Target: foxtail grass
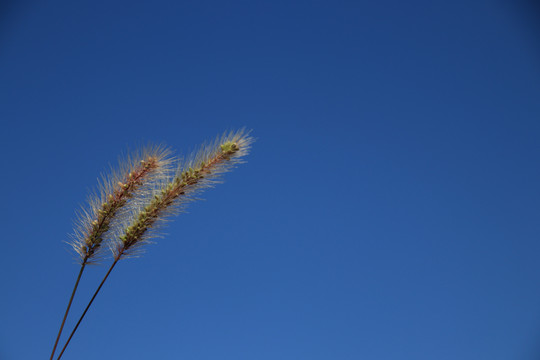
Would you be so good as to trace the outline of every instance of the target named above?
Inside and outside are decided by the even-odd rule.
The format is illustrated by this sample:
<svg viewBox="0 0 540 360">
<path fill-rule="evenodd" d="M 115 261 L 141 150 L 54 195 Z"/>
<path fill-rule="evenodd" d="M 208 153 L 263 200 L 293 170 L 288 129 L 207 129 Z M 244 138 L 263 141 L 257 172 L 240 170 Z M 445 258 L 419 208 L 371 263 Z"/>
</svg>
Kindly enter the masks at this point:
<svg viewBox="0 0 540 360">
<path fill-rule="evenodd" d="M 166 161 L 163 171 L 145 186 L 143 181 L 137 189 L 124 181 L 119 183 L 120 189 L 133 189 L 133 193 L 121 196 L 119 203 L 125 200 L 124 204 L 116 209 L 116 205 L 108 204 L 93 213 L 98 215 L 97 226 L 104 222 L 106 229 L 92 237 L 85 235 L 72 244 L 82 260 L 82 268 L 87 262 L 88 253 L 92 255 L 101 250 L 105 232 L 109 234 L 107 242 L 112 254 L 112 262 L 106 273 L 70 334 L 57 359 L 60 360 L 71 340 L 102 287 L 117 264 L 122 259 L 140 255 L 146 244 L 159 235 L 159 230 L 172 216 L 182 212 L 188 203 L 197 199 L 197 195 L 203 190 L 221 181 L 222 175 L 235 167 L 249 152 L 253 139 L 248 132 L 242 130 L 225 134 L 211 143 L 203 146 L 178 164 L 175 172 L 167 172 L 170 162 Z M 137 200 L 131 201 L 121 216 L 116 216 L 120 209 L 135 195 Z M 88 234 L 88 222 L 86 222 L 81 233 Z M 100 213 L 111 217 L 103 221 L 99 219 Z M 120 198 L 113 190 L 111 201 Z M 91 229 L 97 227 L 93 218 Z M 138 173 L 131 171 L 131 179 Z M 146 159 L 142 164 L 148 166 Z"/>
<path fill-rule="evenodd" d="M 162 177 L 166 175 L 171 163 L 169 150 L 162 147 L 148 147 L 140 152 L 128 156 L 120 162 L 117 169 L 112 169 L 109 175 L 103 176 L 95 193 L 88 197 L 88 205 L 79 211 L 75 226 L 75 231 L 72 237 L 71 246 L 79 258 L 80 264 L 80 269 L 59 329 L 50 358 L 52 360 L 55 352 L 76 292 L 86 265 L 97 261 L 102 254 L 102 244 L 106 236 L 112 232 L 115 224 L 114 220 L 121 215 L 129 201 L 145 187 L 149 186 L 154 182 L 159 182 Z"/>
</svg>

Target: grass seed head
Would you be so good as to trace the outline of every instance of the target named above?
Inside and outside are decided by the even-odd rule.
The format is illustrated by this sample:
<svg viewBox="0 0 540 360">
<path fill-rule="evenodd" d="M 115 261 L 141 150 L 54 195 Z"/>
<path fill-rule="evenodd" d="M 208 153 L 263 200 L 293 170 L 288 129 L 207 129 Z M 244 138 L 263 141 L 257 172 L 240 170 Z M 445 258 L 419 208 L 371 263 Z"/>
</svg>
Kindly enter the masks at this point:
<svg viewBox="0 0 540 360">
<path fill-rule="evenodd" d="M 102 244 L 111 230 L 120 221 L 115 221 L 129 211 L 129 205 L 134 206 L 146 189 L 151 188 L 153 183 L 161 182 L 163 178 L 169 176 L 172 162 L 169 149 L 159 146 L 145 148 L 141 151 L 130 155 L 119 161 L 119 166 L 115 169 L 111 168 L 109 175 L 103 176 L 96 192 L 89 197 L 87 206 L 80 210 L 75 226 L 75 231 L 70 244 L 78 255 L 82 263 L 95 262 L 101 253 Z"/>
<path fill-rule="evenodd" d="M 117 241 L 112 248 L 115 258 L 137 254 L 139 249 L 151 239 L 159 235 L 156 231 L 163 223 L 173 215 L 183 210 L 187 203 L 196 199 L 197 194 L 220 181 L 222 174 L 231 170 L 238 164 L 243 162 L 243 158 L 247 155 L 254 140 L 247 132 L 243 130 L 227 133 L 219 137 L 212 143 L 203 145 L 200 149 L 192 154 L 185 160 L 180 163 L 175 174 L 155 188 L 146 201 L 140 208 L 133 212 L 130 222 L 126 223 L 123 231 L 117 235 Z"/>
</svg>

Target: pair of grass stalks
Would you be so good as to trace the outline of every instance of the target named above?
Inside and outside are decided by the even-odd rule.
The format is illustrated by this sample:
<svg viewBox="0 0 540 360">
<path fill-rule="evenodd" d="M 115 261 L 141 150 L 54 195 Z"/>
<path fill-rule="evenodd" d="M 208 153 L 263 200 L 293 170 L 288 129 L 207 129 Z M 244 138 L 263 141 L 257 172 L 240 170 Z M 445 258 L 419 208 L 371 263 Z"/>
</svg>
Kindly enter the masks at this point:
<svg viewBox="0 0 540 360">
<path fill-rule="evenodd" d="M 104 260 L 107 246 L 112 254 L 112 263 L 69 336 L 56 360 L 61 358 L 76 331 L 111 272 L 120 260 L 138 254 L 143 246 L 159 234 L 155 231 L 173 215 L 178 213 L 202 190 L 213 185 L 220 180 L 222 174 L 229 171 L 248 154 L 253 138 L 244 130 L 227 133 L 216 139 L 213 143 L 203 146 L 189 157 L 181 161 L 175 161 L 166 147 L 151 147 L 131 156 L 120 163 L 120 167 L 112 172 L 108 177 L 104 177 L 100 183 L 98 192 L 89 198 L 89 207 L 81 210 L 77 220 L 73 239 L 70 243 L 80 260 L 80 269 L 61 324 L 50 358 L 53 359 L 73 300 L 86 265 Z"/>
</svg>

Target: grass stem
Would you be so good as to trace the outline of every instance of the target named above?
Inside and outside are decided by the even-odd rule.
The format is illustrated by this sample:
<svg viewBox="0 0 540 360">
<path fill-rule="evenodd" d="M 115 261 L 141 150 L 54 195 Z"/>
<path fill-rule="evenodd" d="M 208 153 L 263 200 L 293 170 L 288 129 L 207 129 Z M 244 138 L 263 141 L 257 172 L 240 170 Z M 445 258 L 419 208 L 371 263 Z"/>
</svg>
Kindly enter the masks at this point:
<svg viewBox="0 0 540 360">
<path fill-rule="evenodd" d="M 81 264 L 80 272 L 79 273 L 75 284 L 70 298 L 63 318 L 57 337 L 50 357 L 50 360 L 52 360 L 59 341 L 67 317 L 73 300 L 85 267 L 86 263 L 87 262 L 85 262 Z"/>
<path fill-rule="evenodd" d="M 117 256 L 114 261 L 111 265 L 103 279 L 95 292 L 92 297 L 78 321 L 61 351 L 57 359 L 58 360 L 61 358 L 67 347 L 82 321 L 97 295 L 113 269 L 121 257 Z"/>
</svg>

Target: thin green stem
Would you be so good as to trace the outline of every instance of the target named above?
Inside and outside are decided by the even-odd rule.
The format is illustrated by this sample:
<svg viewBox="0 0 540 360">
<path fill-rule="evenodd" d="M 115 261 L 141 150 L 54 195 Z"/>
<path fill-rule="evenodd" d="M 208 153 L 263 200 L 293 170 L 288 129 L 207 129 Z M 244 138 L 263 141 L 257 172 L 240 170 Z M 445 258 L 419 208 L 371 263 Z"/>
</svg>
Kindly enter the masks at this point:
<svg viewBox="0 0 540 360">
<path fill-rule="evenodd" d="M 120 260 L 121 254 L 119 254 L 115 259 L 98 287 L 84 311 L 78 321 L 71 333 L 67 341 L 59 355 L 57 359 L 58 360 L 61 358 L 69 343 L 79 326 L 86 314 L 100 290 L 118 261 Z"/>
<path fill-rule="evenodd" d="M 79 273 L 75 284 L 70 298 L 67 307 L 60 327 L 50 358 L 50 360 L 52 360 L 59 341 L 66 320 L 75 294 L 86 264 L 85 260 L 81 265 L 80 271 Z"/>
</svg>

